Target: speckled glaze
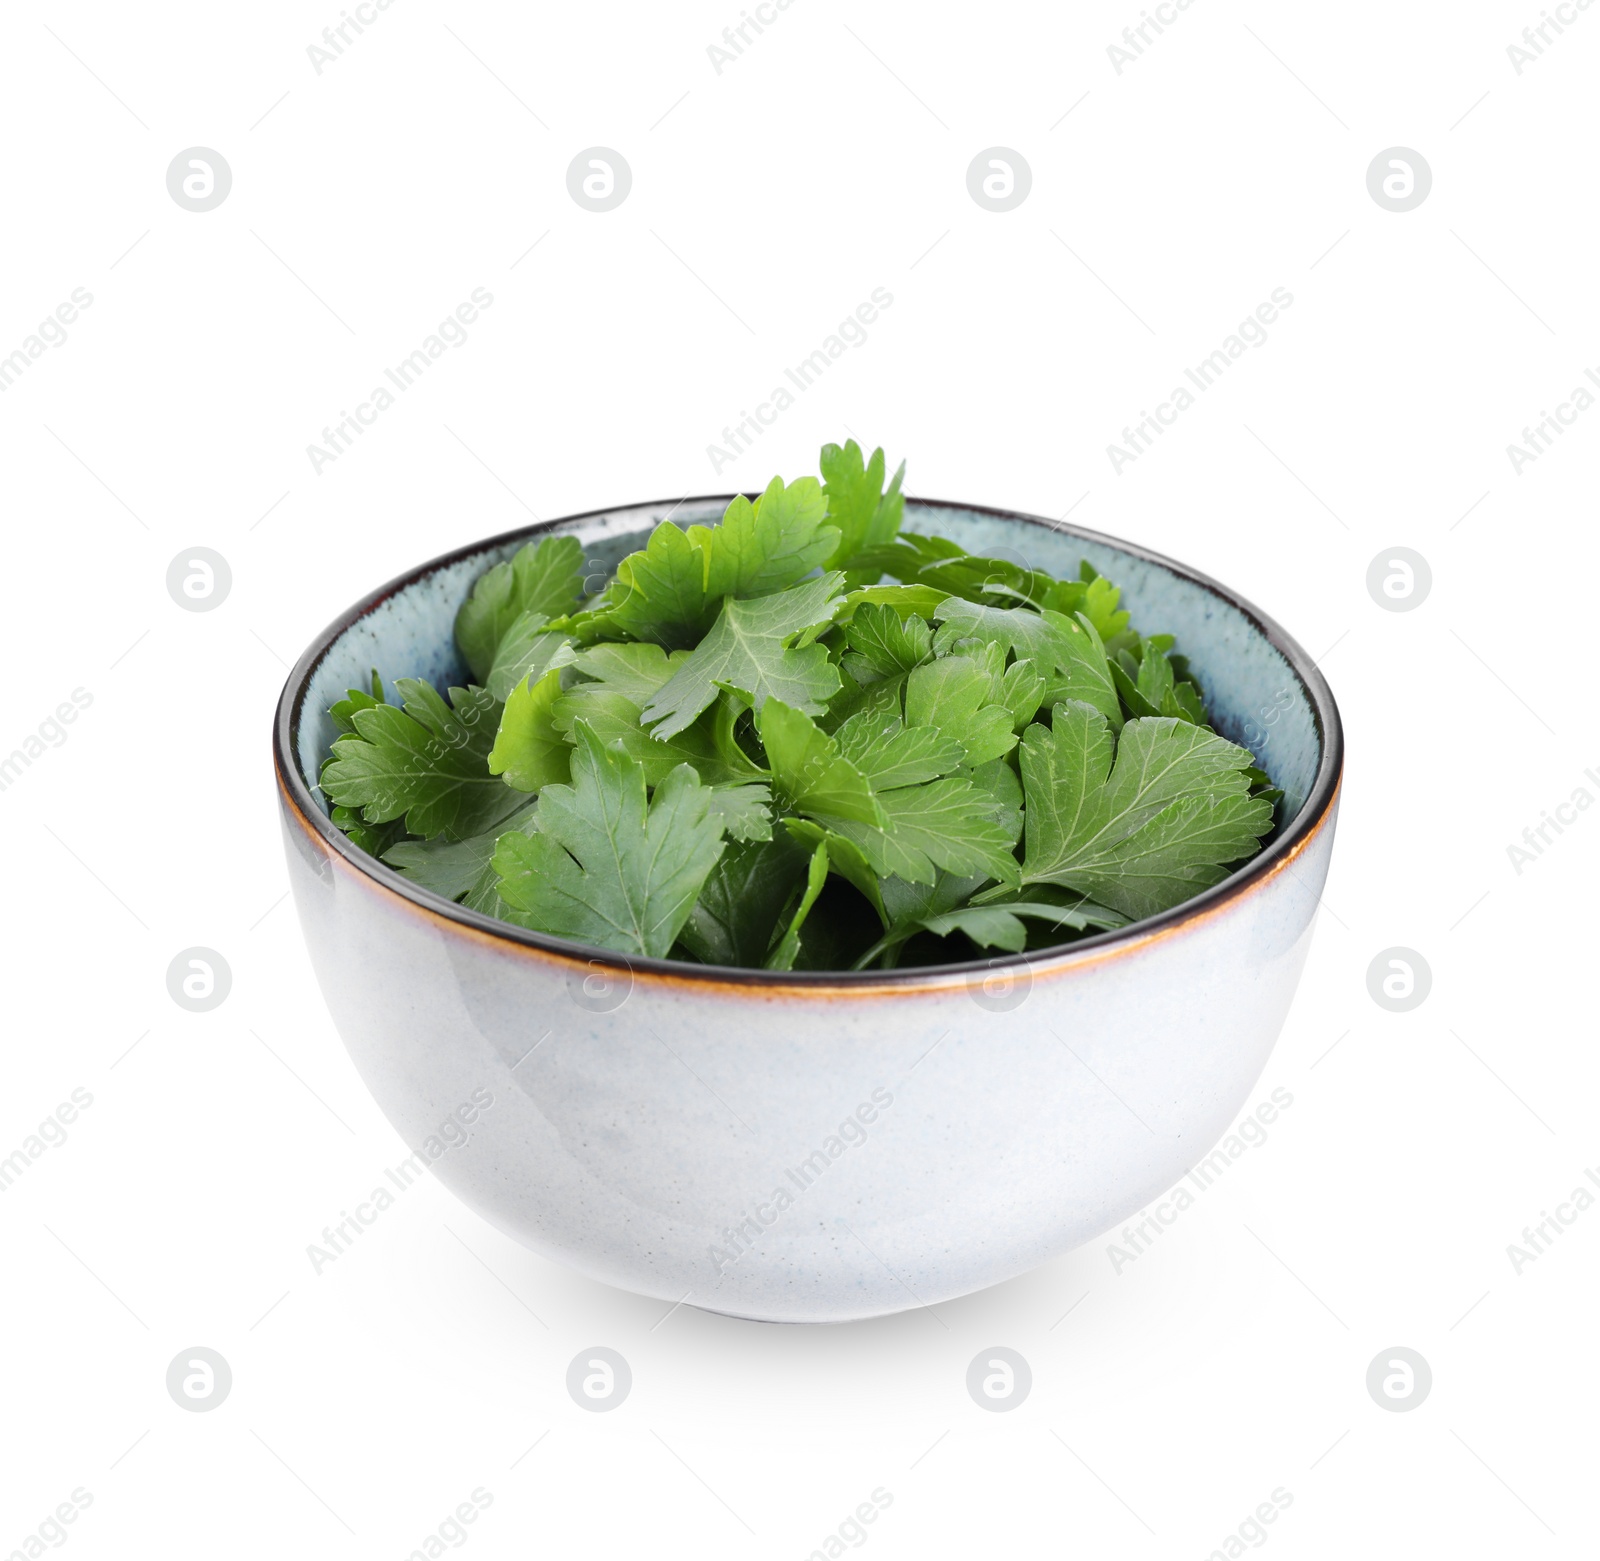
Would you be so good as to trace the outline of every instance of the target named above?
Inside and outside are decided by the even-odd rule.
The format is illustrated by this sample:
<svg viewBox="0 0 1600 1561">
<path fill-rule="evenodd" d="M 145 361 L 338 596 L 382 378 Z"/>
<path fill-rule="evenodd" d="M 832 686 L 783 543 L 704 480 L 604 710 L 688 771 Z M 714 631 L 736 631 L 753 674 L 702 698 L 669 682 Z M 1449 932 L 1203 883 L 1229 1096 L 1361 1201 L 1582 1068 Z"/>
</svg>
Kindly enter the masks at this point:
<svg viewBox="0 0 1600 1561">
<path fill-rule="evenodd" d="M 1305 652 L 1252 606 L 1184 566 L 1095 534 L 1023 515 L 913 499 L 905 526 L 1066 575 L 1086 557 L 1120 585 L 1135 623 L 1176 634 L 1224 735 L 1249 744 L 1286 795 L 1269 848 L 1224 883 L 1162 916 L 1052 952 L 895 973 L 781 974 L 627 959 L 497 923 L 417 888 L 344 841 L 313 784 L 333 731 L 325 708 L 370 669 L 460 683 L 452 620 L 476 575 L 535 535 L 573 533 L 601 577 L 660 520 L 715 522 L 728 500 L 720 497 L 599 512 L 511 533 L 436 560 L 360 602 L 319 637 L 290 676 L 276 713 L 274 750 L 294 897 L 321 988 L 356 1066 L 394 1128 L 460 1199 L 518 1240 L 599 1280 L 661 1299 L 752 1319 L 814 1322 L 862 1319 L 949 1299 L 1018 1275 L 1123 1223 L 1202 1160 L 1240 1111 L 1280 1031 L 1303 965 L 1332 844 L 1342 757 L 1339 717 L 1329 690 Z"/>
</svg>

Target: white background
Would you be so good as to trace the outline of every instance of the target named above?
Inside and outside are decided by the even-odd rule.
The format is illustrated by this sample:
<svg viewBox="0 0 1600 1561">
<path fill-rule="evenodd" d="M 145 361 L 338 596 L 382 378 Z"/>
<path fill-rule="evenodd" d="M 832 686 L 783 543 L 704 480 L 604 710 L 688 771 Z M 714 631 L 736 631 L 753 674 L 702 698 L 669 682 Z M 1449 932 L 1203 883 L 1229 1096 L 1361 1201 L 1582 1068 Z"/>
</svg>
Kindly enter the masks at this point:
<svg viewBox="0 0 1600 1561">
<path fill-rule="evenodd" d="M 479 1486 L 494 1500 L 465 1534 L 471 1555 L 807 1556 L 878 1486 L 894 1501 L 864 1535 L 872 1555 L 1207 1556 L 1280 1486 L 1294 1501 L 1263 1534 L 1274 1556 L 1590 1554 L 1600 1208 L 1517 1274 L 1505 1250 L 1597 1167 L 1593 886 L 1600 817 L 1588 812 L 1518 874 L 1506 848 L 1598 770 L 1592 644 L 1597 409 L 1518 475 L 1505 447 L 1599 366 L 1593 180 L 1600 8 L 1584 12 L 1519 76 L 1506 56 L 1536 4 L 1285 7 L 1199 0 L 1118 75 L 1107 56 L 1138 5 L 930 7 L 797 0 L 719 75 L 706 55 L 739 4 L 536 8 L 397 0 L 319 76 L 306 53 L 340 8 L 24 4 L 1 18 L 5 354 L 80 286 L 94 303 L 0 398 L 6 557 L 0 752 L 21 744 L 78 687 L 93 703 L 1 796 L 7 967 L 0 1156 L 80 1087 L 94 1102 L 1 1196 L 0 1555 L 81 1486 L 94 1503 L 63 1533 L 73 1556 L 404 1557 Z M 760 1327 L 617 1293 L 518 1248 L 429 1182 L 318 1276 L 305 1249 L 407 1152 L 365 1093 L 322 1006 L 286 891 L 268 754 L 269 716 L 289 661 L 349 601 L 434 553 L 539 517 L 800 475 L 846 430 L 909 461 L 909 491 L 1055 515 L 1174 554 L 1237 588 L 1325 660 L 1350 741 L 1340 840 L 1303 989 L 1259 1090 L 1293 1094 L 1271 1137 L 1120 1273 L 1100 1242 L 985 1294 L 857 1327 Z M 1278 286 L 1294 297 L 1268 338 L 1120 476 L 1105 449 Z M 319 476 L 306 449 L 478 286 L 494 295 L 468 339 Z M 706 449 L 878 286 L 894 299 L 868 337 L 720 476 Z M 598 1343 L 627 1357 L 635 1386 L 615 1413 L 585 1414 L 565 1392 L 567 1362 Z M 184 1414 L 165 1392 L 167 1362 L 194 1344 L 226 1356 L 234 1388 L 215 1412 Z M 191 944 L 222 951 L 235 977 L 227 1002 L 196 1016 L 168 999 L 167 963 Z M 966 1394 L 967 1363 L 995 1344 L 1021 1351 L 1035 1378 L 1027 1403 L 990 1415 Z M 1422 1007 L 1391 1015 L 1367 996 L 1368 962 L 1391 944 L 1420 950 L 1434 975 Z M 217 611 L 180 612 L 164 587 L 169 560 L 198 545 L 227 558 L 234 585 Z M 1435 1384 L 1418 1409 L 1389 1414 L 1365 1390 L 1368 1361 L 1399 1344 L 1425 1356 Z M 1413 612 L 1384 612 L 1365 589 L 1369 561 L 1397 545 L 1429 560 L 1433 591 Z M 228 200 L 200 215 L 168 197 L 167 164 L 194 145 L 220 151 L 234 175 Z M 567 164 L 597 143 L 628 159 L 632 194 L 601 216 L 568 197 Z M 1032 166 L 1028 201 L 997 215 L 968 197 L 967 164 L 998 144 Z M 1433 192 L 1403 215 L 1368 196 L 1367 165 L 1395 145 L 1427 159 Z"/>
</svg>

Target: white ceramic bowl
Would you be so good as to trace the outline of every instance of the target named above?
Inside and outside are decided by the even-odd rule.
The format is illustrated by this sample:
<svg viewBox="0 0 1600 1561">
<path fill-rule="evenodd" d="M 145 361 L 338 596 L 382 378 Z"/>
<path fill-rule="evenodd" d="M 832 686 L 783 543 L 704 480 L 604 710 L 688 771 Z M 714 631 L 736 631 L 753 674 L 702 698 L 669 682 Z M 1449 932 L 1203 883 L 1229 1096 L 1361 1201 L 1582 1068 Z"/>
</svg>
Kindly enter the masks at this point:
<svg viewBox="0 0 1600 1561">
<path fill-rule="evenodd" d="M 599 512 L 511 533 L 437 559 L 359 602 L 318 638 L 293 671 L 279 703 L 273 738 L 289 864 L 300 918 L 325 999 L 363 1080 L 417 1159 L 474 1210 L 533 1249 L 631 1291 L 751 1319 L 821 1322 L 866 1318 L 955 1297 L 1018 1275 L 1118 1226 L 1199 1163 L 1240 1111 L 1281 1028 L 1304 962 L 1333 838 L 1343 747 L 1336 704 L 1311 659 L 1269 619 L 1218 584 L 1158 555 L 1034 517 L 929 501 L 908 501 L 905 526 L 1069 576 L 1086 557 L 1121 587 L 1135 624 L 1177 635 L 1221 733 L 1249 745 L 1285 795 L 1275 836 L 1243 870 L 1169 913 L 1047 953 L 885 973 L 785 974 L 627 959 L 494 921 L 418 888 L 350 844 L 330 822 L 314 780 L 334 733 L 325 709 L 369 670 L 464 682 L 451 634 L 455 612 L 477 574 L 537 534 L 575 534 L 603 575 L 662 518 L 713 523 L 728 503 L 723 497 Z"/>
</svg>

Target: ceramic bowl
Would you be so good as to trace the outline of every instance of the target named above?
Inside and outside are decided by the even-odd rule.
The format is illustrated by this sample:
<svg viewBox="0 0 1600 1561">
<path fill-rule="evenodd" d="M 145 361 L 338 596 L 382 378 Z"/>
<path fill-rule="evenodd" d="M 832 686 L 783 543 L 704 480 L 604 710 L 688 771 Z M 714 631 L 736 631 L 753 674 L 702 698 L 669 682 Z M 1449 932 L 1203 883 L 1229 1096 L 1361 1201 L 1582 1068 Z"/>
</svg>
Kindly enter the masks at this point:
<svg viewBox="0 0 1600 1561">
<path fill-rule="evenodd" d="M 1304 963 L 1333 840 L 1343 747 L 1336 704 L 1310 657 L 1263 613 L 1198 572 L 1133 546 L 1032 516 L 919 499 L 907 502 L 906 527 L 1069 576 L 1085 557 L 1119 585 L 1135 624 L 1172 632 L 1206 693 L 1217 730 L 1252 747 L 1285 796 L 1266 849 L 1224 882 L 1163 915 L 1050 952 L 891 972 L 779 973 L 634 959 L 501 924 L 419 888 L 351 845 L 329 820 L 315 778 L 335 732 L 326 709 L 370 670 L 464 683 L 451 625 L 476 576 L 532 537 L 566 532 L 583 542 L 596 584 L 662 520 L 715 523 L 728 497 L 601 511 L 511 532 L 431 561 L 351 607 L 317 638 L 290 675 L 275 716 L 274 750 L 289 868 L 301 923 L 324 996 L 357 1070 L 413 1155 L 474 1211 L 531 1248 L 604 1282 L 662 1300 L 752 1319 L 815 1322 L 863 1319 L 954 1298 L 1026 1272 L 1121 1224 L 1198 1165 L 1241 1111 L 1279 1033 Z"/>
</svg>

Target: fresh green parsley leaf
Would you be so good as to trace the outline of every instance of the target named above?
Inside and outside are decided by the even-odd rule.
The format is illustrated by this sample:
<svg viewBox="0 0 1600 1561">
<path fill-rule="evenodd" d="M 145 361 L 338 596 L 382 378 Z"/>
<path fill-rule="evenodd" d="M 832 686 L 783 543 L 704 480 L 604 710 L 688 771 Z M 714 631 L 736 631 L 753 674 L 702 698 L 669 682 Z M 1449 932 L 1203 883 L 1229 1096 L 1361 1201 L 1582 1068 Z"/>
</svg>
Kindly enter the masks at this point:
<svg viewBox="0 0 1600 1561">
<path fill-rule="evenodd" d="M 931 619 L 935 610 L 948 594 L 933 587 L 921 585 L 879 584 L 854 589 L 847 592 L 834 622 L 841 624 L 850 623 L 859 609 L 869 606 L 889 606 L 903 620 L 913 617 Z"/>
<path fill-rule="evenodd" d="M 530 610 L 520 615 L 506 630 L 499 643 L 485 685 L 497 700 L 506 701 L 515 687 L 530 677 L 537 679 L 549 668 L 571 640 L 567 634 L 549 627 L 551 620 L 543 611 Z"/>
<path fill-rule="evenodd" d="M 844 653 L 841 664 L 857 683 L 864 684 L 908 672 L 932 658 L 932 632 L 921 616 L 902 617 L 888 604 L 869 603 L 858 608 L 843 632 Z"/>
<path fill-rule="evenodd" d="M 602 686 L 606 691 L 620 694 L 641 709 L 688 658 L 688 651 L 676 651 L 669 655 L 659 645 L 651 643 L 601 643 L 575 653 L 569 663 L 576 672 Z"/>
<path fill-rule="evenodd" d="M 1008 560 L 967 554 L 961 547 L 944 538 L 904 532 L 890 544 L 865 548 L 852 563 L 852 571 L 869 568 L 908 584 L 928 586 L 976 603 L 1005 608 L 1020 602 L 1040 606 L 1057 584 L 1051 577 Z"/>
<path fill-rule="evenodd" d="M 904 532 L 890 541 L 862 548 L 851 560 L 852 574 L 877 576 L 888 575 L 905 585 L 933 584 L 923 578 L 926 572 L 936 572 L 939 566 L 953 560 L 965 560 L 968 556 L 960 546 L 942 538 Z"/>
<path fill-rule="evenodd" d="M 409 833 L 427 838 L 439 835 L 458 840 L 479 833 L 520 806 L 520 797 L 489 771 L 487 762 L 499 721 L 500 706 L 484 688 L 450 689 L 451 709 L 432 686 L 418 679 L 397 679 L 395 686 L 404 708 L 384 704 L 354 711 L 350 718 L 356 731 L 336 741 L 320 778 L 323 791 L 339 806 L 360 810 L 367 823 L 381 823 L 404 815 Z"/>
<path fill-rule="evenodd" d="M 757 710 L 772 696 L 815 715 L 841 686 L 839 673 L 821 644 L 793 650 L 789 642 L 805 629 L 830 621 L 842 576 L 832 572 L 770 595 L 747 600 L 728 598 L 708 634 L 644 709 L 644 722 L 656 726 L 658 736 L 669 737 L 682 730 L 716 699 L 719 687 L 732 687 L 751 696 Z"/>
<path fill-rule="evenodd" d="M 330 808 L 330 820 L 359 848 L 372 855 L 381 857 L 392 846 L 410 838 L 402 820 L 398 819 L 378 824 L 366 824 L 359 809 L 337 806 Z"/>
<path fill-rule="evenodd" d="M 851 688 L 847 683 L 842 692 L 833 698 L 824 712 L 816 719 L 824 731 L 835 732 L 846 720 L 859 715 L 867 715 L 885 720 L 902 718 L 905 678 L 903 674 Z"/>
<path fill-rule="evenodd" d="M 905 727 L 897 715 L 885 717 L 865 710 L 847 719 L 833 735 L 841 756 L 855 766 L 875 792 L 924 783 L 948 774 L 967 763 L 965 745 L 932 726 Z"/>
<path fill-rule="evenodd" d="M 670 521 L 662 521 L 651 534 L 644 548 L 622 559 L 609 593 L 610 603 L 585 624 L 586 634 L 618 632 L 674 649 L 694 646 L 714 619 L 717 605 L 706 586 L 707 562 L 703 550 L 689 534 Z"/>
<path fill-rule="evenodd" d="M 1146 642 L 1136 680 L 1138 691 L 1155 712 L 1160 712 L 1167 695 L 1174 693 L 1175 681 L 1170 661 L 1166 655 L 1154 647 L 1153 642 Z"/>
<path fill-rule="evenodd" d="M 1011 714 L 1014 731 L 1020 733 L 1032 720 L 1043 702 L 1047 680 L 1030 657 L 1015 662 L 1002 673 L 998 688 L 992 688 L 991 699 L 993 703 L 1004 706 Z"/>
<path fill-rule="evenodd" d="M 493 884 L 492 860 L 498 837 L 509 831 L 531 831 L 535 826 L 537 803 L 525 801 L 522 807 L 484 833 L 454 842 L 440 837 L 426 841 L 402 841 L 382 852 L 383 860 L 415 884 L 457 901 L 472 891 L 487 874 Z"/>
<path fill-rule="evenodd" d="M 357 710 L 371 708 L 385 703 L 382 682 L 377 670 L 373 669 L 371 673 L 371 693 L 358 689 L 347 690 L 346 698 L 334 703 L 328 711 L 341 735 L 354 733 L 353 715 Z"/>
<path fill-rule="evenodd" d="M 687 764 L 676 768 L 658 787 L 647 805 L 643 768 L 625 756 L 609 751 L 581 720 L 576 726 L 571 785 L 549 785 L 540 793 L 537 834 L 503 834 L 493 857 L 501 895 L 528 927 L 639 956 L 666 957 L 724 848 L 721 821 L 712 811 L 710 791 Z"/>
<path fill-rule="evenodd" d="M 1140 719 L 1154 717 L 1161 714 L 1159 703 L 1153 705 L 1138 688 L 1136 677 L 1137 665 L 1134 671 L 1130 671 L 1128 665 L 1119 657 L 1109 663 L 1115 686 L 1122 705 L 1131 718 Z"/>
<path fill-rule="evenodd" d="M 1084 614 L 1074 618 L 1047 608 L 1037 612 L 1021 608 L 990 607 L 952 597 L 935 612 L 942 624 L 932 643 L 937 655 L 956 653 L 974 654 L 971 645 L 1001 648 L 1033 663 L 1044 678 L 1044 686 L 1028 718 L 1045 702 L 1080 699 L 1093 705 L 1119 728 L 1122 716 L 1117 694 L 1123 680 L 1117 680 L 1095 626 Z M 995 702 L 1007 704 L 1019 718 L 1023 695 L 1016 683 L 1007 693 L 1016 695 L 1016 700 L 996 692 Z M 1138 712 L 1157 715 L 1158 707 Z"/>
<path fill-rule="evenodd" d="M 708 876 L 690 914 L 678 935 L 681 943 L 696 960 L 710 965 L 761 967 L 779 936 L 778 925 L 806 874 L 808 855 L 786 832 L 770 840 L 730 842 Z"/>
<path fill-rule="evenodd" d="M 766 959 L 765 966 L 769 970 L 788 971 L 793 969 L 801 948 L 801 934 L 808 917 L 822 891 L 828 876 L 829 860 L 827 842 L 823 841 L 817 845 L 808 865 L 806 882 L 802 895 L 791 916 L 783 937 Z"/>
<path fill-rule="evenodd" d="M 713 745 L 731 780 L 746 779 L 767 779 L 770 772 L 750 755 L 741 739 L 741 732 L 754 732 L 754 717 L 747 698 L 736 691 L 723 689 L 712 712 L 711 725 Z"/>
<path fill-rule="evenodd" d="M 500 642 L 514 623 L 525 613 L 543 614 L 551 619 L 569 612 L 581 598 L 584 578 L 583 546 L 572 536 L 557 536 L 526 544 L 512 559 L 496 565 L 480 577 L 457 616 L 455 631 L 456 643 L 476 679 L 484 681 L 493 667 Z"/>
<path fill-rule="evenodd" d="M 1111 665 L 1097 629 L 1085 613 L 1072 619 L 1046 608 L 1041 615 L 1054 633 L 1050 665 L 1053 669 L 1047 681 L 1042 703 L 1051 707 L 1060 702 L 1083 701 L 1105 716 L 1114 733 L 1122 727 L 1123 713 Z"/>
<path fill-rule="evenodd" d="M 1162 714 L 1182 719 L 1197 725 L 1208 725 L 1208 719 L 1200 693 L 1193 682 L 1179 679 L 1163 703 Z"/>
<path fill-rule="evenodd" d="M 1129 627 L 1129 613 L 1119 609 L 1120 591 L 1085 561 L 1080 569 L 1080 580 L 1054 582 L 1040 605 L 1070 617 L 1081 613 L 1089 620 L 1103 643 L 1118 639 Z"/>
<path fill-rule="evenodd" d="M 1001 904 L 971 906 L 924 920 L 921 927 L 942 937 L 959 930 L 980 946 L 999 947 L 1009 952 L 1020 952 L 1026 947 L 1029 935 L 1021 917 L 1035 918 L 1058 930 L 1063 928 L 1079 932 L 1116 928 L 1126 924 L 1126 917 L 1085 900 L 1079 908 L 1070 908 L 1040 901 L 1009 900 Z"/>
<path fill-rule="evenodd" d="M 575 721 L 585 720 L 608 748 L 623 750 L 645 767 L 647 786 L 657 786 L 678 763 L 691 763 L 707 785 L 725 786 L 765 776 L 732 741 L 731 726 L 738 707 L 730 711 L 720 702 L 714 715 L 707 711 L 675 736 L 664 739 L 641 726 L 641 710 L 690 655 L 685 650 L 669 654 L 650 643 L 605 643 L 577 652 L 568 665 L 587 679 L 567 687 L 552 709 L 553 722 L 569 741 Z"/>
<path fill-rule="evenodd" d="M 991 683 L 987 672 L 974 661 L 965 657 L 947 656 L 915 668 L 906 679 L 905 718 L 908 727 L 931 726 L 963 745 L 967 763 L 975 766 L 1008 753 L 1018 742 L 1010 709 L 989 702 Z"/>
<path fill-rule="evenodd" d="M 656 786 L 679 764 L 690 763 L 707 785 L 732 785 L 749 778 L 747 772 L 726 763 L 716 743 L 710 711 L 670 739 L 659 739 L 640 725 L 640 706 L 600 684 L 579 684 L 563 693 L 553 704 L 552 721 L 568 743 L 578 720 L 587 723 L 608 749 L 624 753 L 644 768 L 647 786 Z"/>
<path fill-rule="evenodd" d="M 998 820 L 993 796 L 964 778 L 950 777 L 920 785 L 887 790 L 876 797 L 887 821 L 883 828 L 847 820 L 834 820 L 832 828 L 857 846 L 877 873 L 918 882 L 931 882 L 936 868 L 959 874 L 980 874 L 1007 882 L 1015 881 L 1019 871 L 1006 830 Z"/>
<path fill-rule="evenodd" d="M 852 438 L 842 447 L 831 444 L 823 445 L 819 464 L 824 477 L 828 521 L 839 530 L 835 550 L 822 562 L 825 569 L 850 568 L 856 555 L 866 548 L 889 543 L 899 530 L 905 502 L 900 490 L 906 466 L 902 462 L 885 492 L 883 482 L 887 462 L 881 447 L 864 464 L 862 450 Z"/>
<path fill-rule="evenodd" d="M 1150 636 L 1120 650 L 1109 665 L 1123 706 L 1133 717 L 1168 716 L 1198 725 L 1207 725 L 1203 702 L 1193 682 L 1181 677 L 1175 659 L 1165 653 L 1173 642 L 1170 636 Z"/>
<path fill-rule="evenodd" d="M 922 928 L 926 919 L 962 906 L 987 879 L 982 875 L 965 877 L 940 870 L 930 881 L 915 883 L 896 877 L 885 877 L 879 884 L 884 935 L 856 959 L 852 968 L 863 969 L 877 961 L 891 967 L 897 963 L 900 948 Z"/>
<path fill-rule="evenodd" d="M 666 521 L 657 526 L 643 550 L 621 561 L 609 605 L 592 628 L 602 632 L 618 631 L 671 648 L 693 647 L 712 627 L 724 598 L 763 598 L 782 591 L 804 579 L 832 551 L 839 537 L 836 528 L 824 524 L 825 502 L 817 479 L 805 478 L 787 485 L 776 477 L 754 504 L 740 494 L 731 501 L 718 528 L 693 525 L 684 531 Z"/>
<path fill-rule="evenodd" d="M 491 774 L 502 776 L 506 784 L 523 793 L 536 792 L 551 782 L 563 782 L 569 779 L 571 750 L 564 734 L 556 725 L 551 712 L 561 693 L 561 673 L 553 668 L 536 681 L 528 680 L 514 688 L 503 710 L 496 739 L 486 761 Z"/>
<path fill-rule="evenodd" d="M 993 816 L 1005 834 L 1010 846 L 1015 847 L 1022 837 L 1024 814 L 1024 794 L 1021 782 L 1009 759 L 997 759 L 975 767 L 969 773 L 973 784 L 988 793 L 994 804 Z"/>
<path fill-rule="evenodd" d="M 776 476 L 754 503 L 738 495 L 731 501 L 719 528 L 691 527 L 690 534 L 707 557 L 707 585 L 710 596 L 759 597 L 782 591 L 804 579 L 832 553 L 839 539 L 835 526 L 825 524 L 826 506 L 822 488 L 815 478 L 807 477 L 786 485 Z"/>
<path fill-rule="evenodd" d="M 772 796 L 769 786 L 759 783 L 712 786 L 710 807 L 712 815 L 720 819 L 724 832 L 730 839 L 747 842 L 766 841 L 772 838 L 771 815 Z"/>
<path fill-rule="evenodd" d="M 1024 884 L 1053 883 L 1078 892 L 1133 918 L 1155 914 L 1222 880 L 1229 865 L 1254 854 L 1271 823 L 1271 806 L 1249 796 L 1244 772 L 1253 762 L 1248 752 L 1199 727 L 1166 717 L 1129 720 L 1115 744 L 1105 717 L 1085 704 L 1063 703 L 1054 707 L 1051 729 L 1035 723 L 1023 736 L 1020 761 L 1026 800 Z"/>
<path fill-rule="evenodd" d="M 970 639 L 999 645 L 1021 657 L 1033 659 L 1043 665 L 1051 664 L 1054 651 L 1054 638 L 1050 626 L 1039 613 L 1026 609 L 991 607 L 953 596 L 941 602 L 934 615 L 941 624 L 933 643 L 936 654 L 946 655 L 961 641 Z"/>
<path fill-rule="evenodd" d="M 845 879 L 867 900 L 885 927 L 890 923 L 884 907 L 879 877 L 860 849 L 852 841 L 807 819 L 787 818 L 782 821 L 791 839 L 813 853 L 819 845 L 827 845 L 829 870 Z"/>
<path fill-rule="evenodd" d="M 757 728 L 771 768 L 773 795 L 783 812 L 808 816 L 830 830 L 849 822 L 878 828 L 886 822 L 872 787 L 858 767 L 841 755 L 838 741 L 824 733 L 806 713 L 770 698 L 757 714 Z"/>
</svg>

